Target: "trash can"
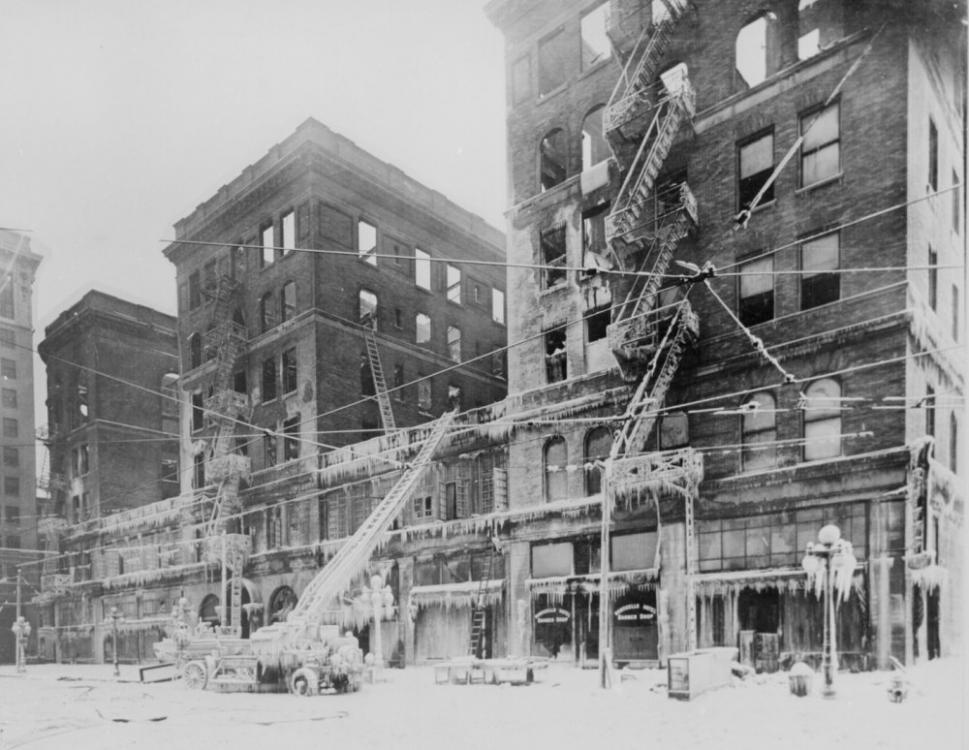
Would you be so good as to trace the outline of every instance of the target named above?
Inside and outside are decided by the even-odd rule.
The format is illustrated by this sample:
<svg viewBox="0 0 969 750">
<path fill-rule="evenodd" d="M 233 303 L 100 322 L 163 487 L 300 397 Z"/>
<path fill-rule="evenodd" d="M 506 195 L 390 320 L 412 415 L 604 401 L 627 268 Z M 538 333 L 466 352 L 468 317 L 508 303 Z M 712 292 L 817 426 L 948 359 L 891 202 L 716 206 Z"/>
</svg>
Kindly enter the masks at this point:
<svg viewBox="0 0 969 750">
<path fill-rule="evenodd" d="M 799 697 L 803 697 L 808 695 L 811 689 L 814 673 L 812 669 L 803 661 L 797 661 L 791 668 L 789 675 L 790 693 Z"/>
</svg>

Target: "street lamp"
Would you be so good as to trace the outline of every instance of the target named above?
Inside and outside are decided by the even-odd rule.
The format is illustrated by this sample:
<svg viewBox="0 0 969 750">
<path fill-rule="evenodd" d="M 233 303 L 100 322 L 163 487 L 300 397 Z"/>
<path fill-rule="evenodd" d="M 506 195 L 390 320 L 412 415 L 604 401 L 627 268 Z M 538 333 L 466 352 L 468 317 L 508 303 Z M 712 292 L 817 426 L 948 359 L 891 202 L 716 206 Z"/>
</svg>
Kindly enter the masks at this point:
<svg viewBox="0 0 969 750">
<path fill-rule="evenodd" d="M 835 693 L 833 685 L 837 662 L 836 627 L 836 616 L 837 598 L 845 602 L 850 592 L 852 579 L 857 562 L 850 542 L 841 538 L 840 528 L 833 524 L 828 524 L 819 531 L 818 542 L 808 542 L 802 565 L 817 596 L 823 597 L 824 607 L 823 649 L 822 660 L 825 686 L 822 694 L 826 697 L 833 697 Z"/>
<path fill-rule="evenodd" d="M 392 618 L 394 611 L 394 597 L 391 587 L 384 584 L 381 576 L 375 575 L 371 578 L 369 592 L 365 591 L 365 594 L 369 593 L 369 602 L 373 619 L 373 633 L 371 651 L 374 657 L 375 670 L 379 670 L 383 665 L 380 624 L 382 620 Z"/>
<path fill-rule="evenodd" d="M 26 670 L 25 663 L 25 644 L 31 632 L 31 624 L 22 616 L 18 616 L 11 628 L 16 640 L 16 671 L 23 674 Z"/>
<path fill-rule="evenodd" d="M 120 621 L 123 621 L 124 617 L 121 611 L 115 606 L 113 606 L 109 615 L 112 621 L 113 649 L 113 662 L 114 670 L 113 674 L 116 678 L 120 676 L 118 653 L 118 626 Z"/>
</svg>

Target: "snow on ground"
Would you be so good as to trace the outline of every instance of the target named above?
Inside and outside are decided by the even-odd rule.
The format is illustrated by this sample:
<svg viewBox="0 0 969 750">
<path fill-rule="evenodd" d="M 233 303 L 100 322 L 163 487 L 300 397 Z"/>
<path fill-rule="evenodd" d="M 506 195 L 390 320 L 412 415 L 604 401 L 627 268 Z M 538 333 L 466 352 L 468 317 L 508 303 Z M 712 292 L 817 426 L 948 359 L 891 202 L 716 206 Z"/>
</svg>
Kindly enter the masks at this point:
<svg viewBox="0 0 969 750">
<path fill-rule="evenodd" d="M 911 672 L 913 687 L 904 703 L 891 703 L 887 698 L 888 672 L 837 675 L 835 700 L 822 699 L 816 690 L 805 699 L 789 694 L 786 674 L 762 675 L 684 702 L 667 698 L 663 670 L 636 671 L 609 693 L 597 689 L 597 673 L 553 664 L 541 682 L 528 686 L 436 685 L 431 667 L 386 671 L 384 680 L 355 694 L 299 698 L 284 694 L 227 694 L 189 690 L 179 682 L 139 685 L 136 667 L 123 666 L 120 681 L 111 678 L 111 665 L 31 665 L 26 675 L 17 675 L 11 665 L 0 665 L 0 750 L 25 747 L 31 750 L 113 748 L 278 748 L 298 745 L 359 750 L 374 748 L 487 748 L 491 750 L 562 748 L 742 748 L 746 750 L 788 750 L 829 748 L 958 750 L 967 746 L 962 663 L 951 659 L 921 664 Z"/>
</svg>

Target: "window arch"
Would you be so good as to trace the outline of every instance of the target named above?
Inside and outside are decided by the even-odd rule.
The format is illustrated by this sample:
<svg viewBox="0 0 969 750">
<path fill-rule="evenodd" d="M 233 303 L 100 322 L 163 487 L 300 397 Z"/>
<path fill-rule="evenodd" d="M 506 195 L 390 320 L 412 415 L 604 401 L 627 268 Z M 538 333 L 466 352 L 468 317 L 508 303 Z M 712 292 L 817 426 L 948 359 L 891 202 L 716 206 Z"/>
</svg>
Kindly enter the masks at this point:
<svg viewBox="0 0 969 750">
<path fill-rule="evenodd" d="M 297 596 L 291 587 L 284 585 L 275 590 L 271 596 L 269 602 L 269 615 L 268 624 L 284 621 L 295 606 L 298 600 Z"/>
<path fill-rule="evenodd" d="M 609 158 L 611 152 L 603 134 L 603 123 L 604 105 L 598 105 L 585 116 L 582 126 L 582 171 L 586 170 Z"/>
<path fill-rule="evenodd" d="M 214 594 L 208 594 L 203 599 L 199 609 L 199 620 L 215 627 L 221 625 L 220 606 L 220 600 L 218 596 Z"/>
<path fill-rule="evenodd" d="M 567 461 L 567 447 L 565 439 L 560 436 L 554 436 L 545 444 L 544 453 L 545 497 L 547 502 L 565 499 L 568 495 L 568 485 L 566 469 Z"/>
<path fill-rule="evenodd" d="M 555 128 L 547 133 L 540 142 L 540 183 L 542 191 L 548 190 L 564 181 L 567 173 L 567 146 L 565 132 L 560 128 Z"/>
<path fill-rule="evenodd" d="M 585 488 L 587 496 L 599 494 L 602 490 L 602 468 L 597 466 L 589 466 L 596 461 L 607 458 L 611 449 L 613 438 L 612 432 L 606 427 L 601 426 L 592 429 L 587 434 L 585 440 L 584 462 L 586 466 L 585 471 Z"/>
<path fill-rule="evenodd" d="M 265 332 L 269 330 L 274 326 L 272 306 L 272 293 L 266 293 L 259 299 L 259 309 L 260 331 Z"/>
<path fill-rule="evenodd" d="M 756 407 L 752 406 L 742 415 L 742 470 L 749 471 L 770 468 L 776 465 L 776 401 L 773 395 L 767 392 L 757 392 L 751 397 L 747 404 L 756 404 Z"/>
<path fill-rule="evenodd" d="M 193 333 L 188 337 L 188 342 L 190 365 L 190 370 L 199 367 L 202 363 L 202 343 L 201 336 L 197 333 Z"/>
<path fill-rule="evenodd" d="M 841 437 L 842 430 L 841 417 L 841 385 L 833 379 L 821 379 L 812 383 L 805 391 L 806 402 L 804 406 L 804 460 L 812 460 L 837 456 L 842 454 Z"/>
</svg>

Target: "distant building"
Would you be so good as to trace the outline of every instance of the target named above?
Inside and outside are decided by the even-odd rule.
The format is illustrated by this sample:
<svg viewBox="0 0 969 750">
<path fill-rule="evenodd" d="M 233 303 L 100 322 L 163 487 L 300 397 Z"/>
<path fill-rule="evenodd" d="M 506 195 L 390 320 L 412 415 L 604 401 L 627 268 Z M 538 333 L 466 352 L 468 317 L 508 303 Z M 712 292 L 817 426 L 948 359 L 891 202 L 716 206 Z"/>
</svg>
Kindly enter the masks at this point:
<svg viewBox="0 0 969 750">
<path fill-rule="evenodd" d="M 16 551 L 37 549 L 35 480 L 33 358 L 33 285 L 41 256 L 31 251 L 30 238 L 20 233 L 0 229 L 0 367 L 0 396 L 0 448 L 2 452 L 0 498 L 0 632 L 0 664 L 14 661 L 14 640 L 10 630 L 15 614 L 17 564 L 38 559 L 36 553 Z M 22 570 L 29 583 L 37 584 L 37 567 L 27 566 Z"/>
<path fill-rule="evenodd" d="M 102 620 L 100 590 L 92 570 L 92 554 L 104 541 L 100 525 L 103 519 L 179 495 L 178 433 L 178 355 L 174 317 L 96 290 L 88 292 L 45 329 L 45 337 L 38 349 L 47 369 L 49 476 L 49 498 L 41 509 L 39 544 L 60 555 L 44 564 L 42 581 L 43 623 L 38 632 L 40 656 L 47 658 L 93 658 L 100 655 L 100 645 L 91 627 Z"/>
</svg>

